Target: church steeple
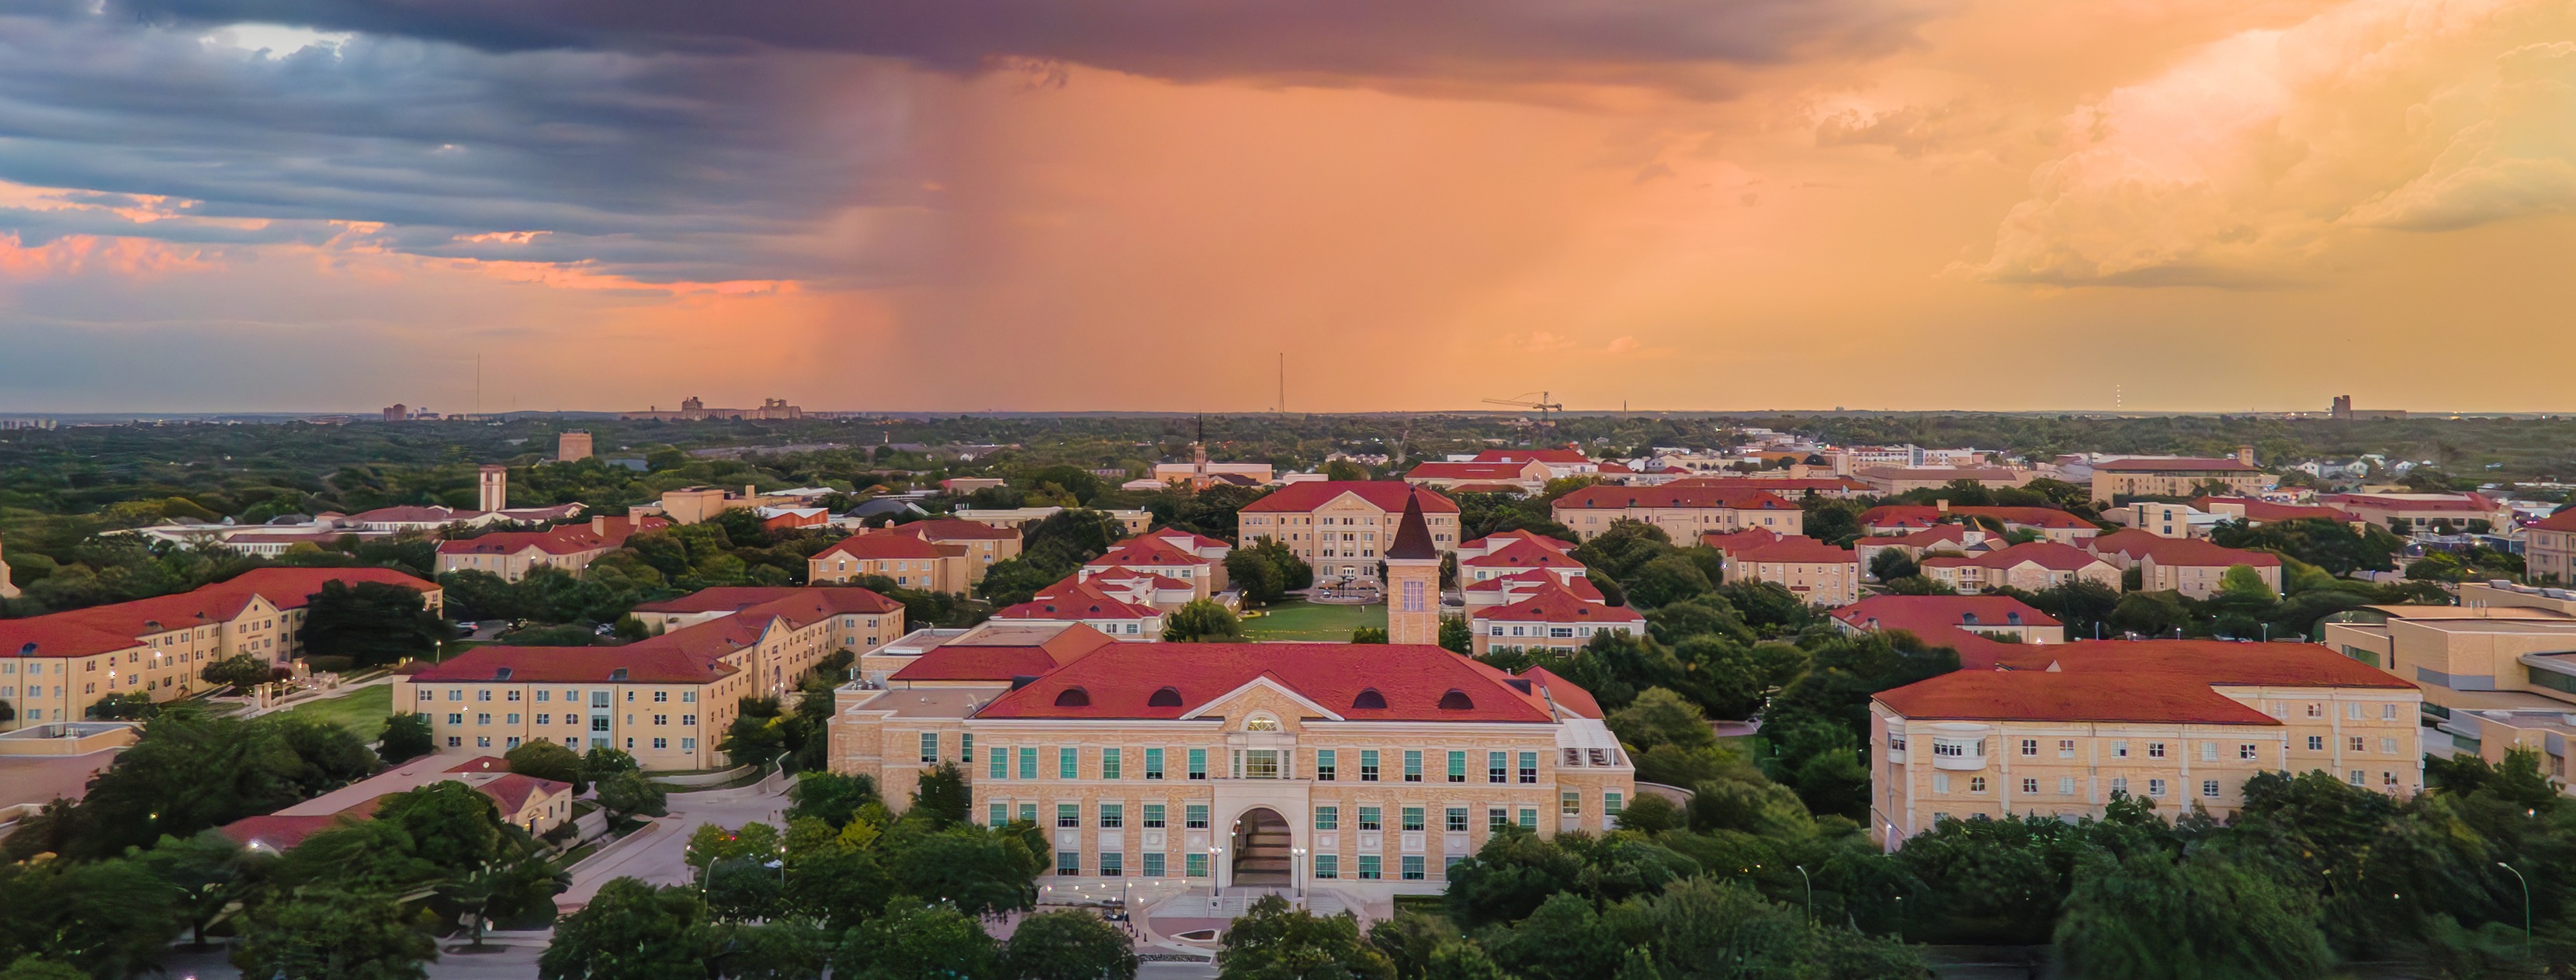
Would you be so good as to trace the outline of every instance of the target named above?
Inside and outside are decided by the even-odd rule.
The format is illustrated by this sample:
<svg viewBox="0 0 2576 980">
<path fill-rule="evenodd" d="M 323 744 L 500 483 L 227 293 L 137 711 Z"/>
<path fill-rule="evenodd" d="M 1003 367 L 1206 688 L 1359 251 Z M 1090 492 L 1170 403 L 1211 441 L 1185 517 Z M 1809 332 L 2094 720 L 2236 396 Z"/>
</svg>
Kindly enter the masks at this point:
<svg viewBox="0 0 2576 980">
<path fill-rule="evenodd" d="M 1386 568 L 1389 642 L 1397 644 L 1437 644 L 1441 603 L 1440 572 L 1441 554 L 1429 530 L 1420 503 L 1419 490 L 1408 492 L 1406 507 L 1392 540 L 1383 555 Z"/>
</svg>

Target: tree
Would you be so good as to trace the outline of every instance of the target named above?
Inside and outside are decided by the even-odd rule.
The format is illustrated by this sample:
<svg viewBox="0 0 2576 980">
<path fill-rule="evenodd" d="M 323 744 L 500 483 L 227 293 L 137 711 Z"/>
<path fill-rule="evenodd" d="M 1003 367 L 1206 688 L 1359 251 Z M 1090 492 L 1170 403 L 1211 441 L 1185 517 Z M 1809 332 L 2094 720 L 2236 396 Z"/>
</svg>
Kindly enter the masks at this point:
<svg viewBox="0 0 2576 980">
<path fill-rule="evenodd" d="M 2116 861 L 2104 856 L 2080 869 L 2055 936 L 2056 946 L 2074 973 L 2104 980 L 2159 980 L 2221 976 L 2265 977 L 2292 980 L 2323 976 L 2334 960 L 2307 897 L 2255 873 L 2211 860 L 2177 860 L 2159 850 Z"/>
<path fill-rule="evenodd" d="M 1279 601 L 1289 592 L 1312 586 L 1313 568 L 1285 545 L 1267 536 L 1230 552 L 1225 563 L 1229 580 L 1248 599 L 1263 605 Z"/>
<path fill-rule="evenodd" d="M 640 765 L 630 754 L 618 749 L 605 746 L 596 746 L 583 755 L 582 773 L 591 783 L 598 783 L 615 774 L 640 772 Z"/>
<path fill-rule="evenodd" d="M 897 898 L 884 913 L 851 929 L 832 957 L 833 975 L 858 980 L 987 980 L 995 976 L 997 950 L 991 938 L 967 915 L 953 908 L 913 904 Z"/>
<path fill-rule="evenodd" d="M 1688 750 L 1715 745 L 1713 730 L 1699 708 L 1670 689 L 1655 687 L 1642 692 L 1630 705 L 1608 715 L 1607 724 L 1632 751 L 1643 752 L 1668 743 Z"/>
<path fill-rule="evenodd" d="M 1628 800 L 1618 817 L 1618 829 L 1639 831 L 1652 834 L 1685 826 L 1686 819 L 1680 808 L 1665 796 L 1655 793 L 1640 791 L 1633 800 Z"/>
<path fill-rule="evenodd" d="M 581 910 L 561 920 L 538 964 L 540 980 L 681 980 L 706 976 L 705 962 L 714 951 L 707 928 L 708 911 L 693 887 L 675 886 L 657 888 L 632 878 L 610 880 Z"/>
<path fill-rule="evenodd" d="M 0 970 L 0 980 L 91 980 L 91 975 L 69 965 L 30 954 L 19 957 Z"/>
<path fill-rule="evenodd" d="M 773 919 L 782 911 L 785 886 L 784 856 L 779 854 L 721 858 L 705 871 L 703 892 L 710 912 L 720 919 L 740 921 Z"/>
<path fill-rule="evenodd" d="M 791 847 L 788 854 L 787 880 L 783 898 L 788 911 L 820 923 L 837 934 L 882 911 L 896 891 L 895 883 L 875 852 L 854 847 L 829 846 L 804 855 Z"/>
<path fill-rule="evenodd" d="M 1473 650 L 1473 636 L 1469 620 L 1462 616 L 1445 616 L 1441 619 L 1438 636 L 1438 645 L 1455 653 L 1468 654 Z"/>
<path fill-rule="evenodd" d="M 433 655 L 450 631 L 442 618 L 426 609 L 424 593 L 405 586 L 379 582 L 360 582 L 355 587 L 337 580 L 328 582 L 307 603 L 304 624 L 298 636 L 308 657 L 340 656 L 359 666 L 381 665 Z"/>
<path fill-rule="evenodd" d="M 2277 599 L 2278 595 L 2254 567 L 2243 564 L 2236 564 L 2228 567 L 2221 578 L 2221 589 L 2224 594 L 2233 598 L 2246 599 L 2268 604 Z"/>
<path fill-rule="evenodd" d="M 396 713 L 388 717 L 376 753 L 386 765 L 394 765 L 436 751 L 430 716 L 413 713 Z"/>
<path fill-rule="evenodd" d="M 299 798 L 295 779 L 305 766 L 269 718 L 246 721 L 182 709 L 169 711 L 145 725 L 137 741 L 118 756 L 113 765 L 93 780 L 64 837 L 65 856 L 88 859 L 121 853 L 125 848 L 146 846 L 165 834 L 182 838 L 253 814 L 270 812 Z"/>
<path fill-rule="evenodd" d="M 666 804 L 667 791 L 660 785 L 633 771 L 623 771 L 607 777 L 598 784 L 596 798 L 603 808 L 619 816 L 662 816 L 667 813 Z"/>
<path fill-rule="evenodd" d="M 135 852 L 133 859 L 180 895 L 177 909 L 187 925 L 192 943 L 201 948 L 206 945 L 206 930 L 228 918 L 251 889 L 243 874 L 244 848 L 217 831 L 210 830 L 186 839 L 163 837 L 152 849 Z"/>
<path fill-rule="evenodd" d="M 1385 644 L 1389 642 L 1387 630 L 1383 627 L 1370 627 L 1365 626 L 1355 628 L 1350 642 L 1354 644 Z"/>
<path fill-rule="evenodd" d="M 301 795 L 312 796 L 368 776 L 376 770 L 379 759 L 354 732 L 343 726 L 298 713 L 284 713 L 259 720 L 273 726 L 300 763 L 291 775 Z"/>
<path fill-rule="evenodd" d="M 32 956 L 66 964 L 100 977 L 131 977 L 157 964 L 183 922 L 178 892 L 137 862 L 119 859 L 81 863 L 59 860 L 0 865 L 0 961 Z"/>
<path fill-rule="evenodd" d="M 950 826 L 967 823 L 971 816 L 972 794 L 963 772 L 955 762 L 942 764 L 922 774 L 912 798 L 912 812 L 927 815 L 932 821 L 932 829 L 944 829 Z"/>
<path fill-rule="evenodd" d="M 853 815 L 861 806 L 880 799 L 872 777 L 861 774 L 844 775 L 827 771 L 806 771 L 799 773 L 789 792 L 790 805 L 786 812 L 790 818 L 803 817 L 818 819 L 836 828 L 848 823 Z"/>
<path fill-rule="evenodd" d="M 552 740 L 540 738 L 528 741 L 507 751 L 503 758 L 511 773 L 571 784 L 576 795 L 589 792 L 589 780 L 583 769 L 583 760 L 580 754 Z"/>
<path fill-rule="evenodd" d="M 1445 899 L 1449 917 L 1463 928 L 1479 928 L 1489 924 L 1519 921 L 1537 909 L 1550 895 L 1575 888 L 1583 872 L 1582 862 L 1553 841 L 1516 827 L 1499 829 L 1476 854 L 1451 867 Z"/>
<path fill-rule="evenodd" d="M 312 978 L 316 980 L 419 980 L 426 976 L 422 961 L 437 958 L 432 937 L 409 925 L 400 906 L 388 897 L 311 887 L 261 903 L 246 915 L 240 944 L 231 957 L 246 976 Z"/>
<path fill-rule="evenodd" d="M 1011 980 L 1134 980 L 1140 964 L 1128 937 L 1087 910 L 1068 910 L 1038 914 L 1022 920 L 1001 950 L 1002 976 Z"/>
<path fill-rule="evenodd" d="M 1652 607 L 1710 594 L 1715 587 L 1706 574 L 1688 558 L 1678 553 L 1650 560 L 1638 567 L 1631 576 L 1622 578 L 1632 603 Z"/>
<path fill-rule="evenodd" d="M 1035 881 L 1046 856 L 1033 850 L 1026 838 L 1006 828 L 982 828 L 963 823 L 920 838 L 896 854 L 890 867 L 900 890 L 925 900 L 945 901 L 970 914 L 980 915 L 1032 908 L 1035 902 Z"/>
<path fill-rule="evenodd" d="M 1333 978 L 1360 980 L 1395 980 L 1395 967 L 1385 954 L 1361 939 L 1355 918 L 1348 913 L 1322 918 L 1302 909 L 1292 910 L 1284 899 L 1270 894 L 1255 902 L 1225 930 L 1217 960 L 1220 980 L 1297 980 Z"/>
<path fill-rule="evenodd" d="M 1422 980 L 1430 965 L 1432 954 L 1440 947 L 1461 938 L 1457 929 L 1441 917 L 1408 910 L 1400 910 L 1390 918 L 1381 920 L 1369 929 L 1366 937 L 1369 944 L 1387 957 L 1393 966 L 1397 980 Z"/>
<path fill-rule="evenodd" d="M 1186 604 L 1166 616 L 1163 639 L 1167 642 L 1241 642 L 1243 638 L 1239 621 L 1233 613 L 1212 600 L 1198 599 Z"/>
<path fill-rule="evenodd" d="M 246 693 L 252 688 L 272 681 L 276 676 L 276 667 L 258 658 L 244 654 L 220 660 L 207 666 L 200 672 L 200 678 L 210 683 L 228 686 L 238 693 Z"/>
<path fill-rule="evenodd" d="M 1473 941 L 1457 940 L 1439 946 L 1432 951 L 1425 973 L 1426 980 L 1511 980 L 1512 975 L 1504 971 L 1484 949 Z M 1548 976 L 1569 976 L 1566 974 L 1541 974 Z"/>
<path fill-rule="evenodd" d="M 1901 548 L 1890 547 L 1879 550 L 1871 559 L 1869 569 L 1872 577 L 1882 582 L 1911 577 L 1919 573 L 1918 565 L 1914 558 Z"/>
</svg>

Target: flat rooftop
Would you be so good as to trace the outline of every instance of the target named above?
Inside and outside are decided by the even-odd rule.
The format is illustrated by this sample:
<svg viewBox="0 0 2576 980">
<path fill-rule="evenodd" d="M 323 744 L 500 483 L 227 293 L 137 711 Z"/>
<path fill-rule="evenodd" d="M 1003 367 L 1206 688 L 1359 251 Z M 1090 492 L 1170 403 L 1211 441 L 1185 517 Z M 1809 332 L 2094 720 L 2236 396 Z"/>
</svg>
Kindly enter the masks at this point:
<svg viewBox="0 0 2576 980">
<path fill-rule="evenodd" d="M 2555 610 L 2531 607 L 2482 607 L 2415 605 L 2369 605 L 2361 607 L 2396 618 L 2415 622 L 2445 620 L 2513 620 L 2576 623 L 2576 618 Z"/>
<path fill-rule="evenodd" d="M 922 687 L 887 690 L 855 706 L 859 710 L 890 711 L 895 718 L 919 718 L 960 719 L 969 716 L 978 708 L 1009 691 L 1007 686 L 989 687 Z"/>
</svg>

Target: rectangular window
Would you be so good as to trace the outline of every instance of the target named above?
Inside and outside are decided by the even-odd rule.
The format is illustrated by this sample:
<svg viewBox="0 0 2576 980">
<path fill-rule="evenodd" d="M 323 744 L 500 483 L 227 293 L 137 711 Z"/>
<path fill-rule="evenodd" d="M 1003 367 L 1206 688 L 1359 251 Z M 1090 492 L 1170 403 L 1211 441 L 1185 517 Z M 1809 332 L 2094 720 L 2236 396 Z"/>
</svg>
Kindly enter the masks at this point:
<svg viewBox="0 0 2576 980">
<path fill-rule="evenodd" d="M 2039 741 L 2035 739 L 2021 739 L 2020 744 L 2020 754 L 2025 757 L 2036 757 L 2039 753 Z"/>
<path fill-rule="evenodd" d="M 1408 832 L 1420 832 L 1425 830 L 1425 808 L 1416 806 L 1401 808 L 1401 829 Z"/>
<path fill-rule="evenodd" d="M 1624 798 L 1620 791 L 1605 791 L 1603 811 L 1607 819 L 1616 819 L 1623 811 Z"/>
<path fill-rule="evenodd" d="M 988 806 L 988 826 L 1000 827 L 1008 824 L 1008 805 L 1003 803 L 993 803 Z"/>
<path fill-rule="evenodd" d="M 1150 852 L 1142 855 L 1141 872 L 1146 877 L 1163 877 L 1167 874 L 1166 861 L 1166 855 L 1158 852 Z"/>
<path fill-rule="evenodd" d="M 1421 782 L 1423 778 L 1423 764 L 1422 753 L 1418 750 L 1407 750 L 1403 753 L 1404 769 L 1404 781 L 1416 783 Z"/>
<path fill-rule="evenodd" d="M 1208 778 L 1207 769 L 1207 750 L 1202 748 L 1193 748 L 1188 750 L 1187 759 L 1187 771 L 1186 778 L 1192 780 L 1204 780 Z"/>
<path fill-rule="evenodd" d="M 2222 786 L 2218 780 L 2204 780 L 2201 785 L 2201 796 L 2208 798 L 2216 798 L 2220 796 Z"/>
<path fill-rule="evenodd" d="M 960 758 L 970 769 L 975 758 L 974 749 L 974 740 L 971 733 L 961 733 L 960 740 L 961 749 Z M 685 724 L 694 724 L 694 716 L 684 716 Z"/>
<path fill-rule="evenodd" d="M 1165 750 L 1161 748 L 1148 748 L 1144 750 L 1145 766 L 1145 778 L 1149 780 L 1160 780 L 1165 778 Z"/>
<path fill-rule="evenodd" d="M 1033 803 L 1023 803 L 1018 805 L 1018 820 L 1035 827 L 1037 819 L 1037 805 Z"/>
<path fill-rule="evenodd" d="M 1464 807 L 1448 807 L 1445 812 L 1445 831 L 1456 833 L 1463 833 L 1469 831 L 1468 820 L 1468 809 Z"/>
<path fill-rule="evenodd" d="M 939 759 L 939 735 L 934 732 L 922 732 L 920 736 L 920 756 L 919 761 L 924 764 L 936 764 Z"/>
<path fill-rule="evenodd" d="M 1185 804 L 1185 829 L 1208 829 L 1210 820 L 1210 808 L 1208 804 L 1193 804 Z"/>
<path fill-rule="evenodd" d="M 2128 781 L 2126 777 L 2113 777 L 2111 781 L 2111 792 L 2116 795 L 2125 795 L 2128 791 Z"/>
<path fill-rule="evenodd" d="M 1192 878 L 1203 878 L 1208 877 L 1209 861 L 1209 854 L 1193 852 L 1184 855 L 1185 876 Z"/>
<path fill-rule="evenodd" d="M 2216 743 L 2204 742 L 2200 746 L 2200 757 L 2203 762 L 2213 762 L 2217 760 L 2218 748 Z"/>
<path fill-rule="evenodd" d="M 1062 876 L 1074 876 L 1080 874 L 1080 854 L 1076 851 L 1058 851 L 1056 873 Z"/>
<path fill-rule="evenodd" d="M 1358 811 L 1358 829 L 1362 831 L 1377 831 L 1382 830 L 1381 816 L 1381 808 L 1376 806 L 1359 806 Z"/>
<path fill-rule="evenodd" d="M 2395 738 L 2380 738 L 2380 753 L 2393 755 L 2398 752 L 2397 741 Z"/>
<path fill-rule="evenodd" d="M 1488 775 L 1489 783 L 1498 784 L 1508 782 L 1508 754 L 1504 752 L 1488 752 Z"/>
<path fill-rule="evenodd" d="M 2357 786 L 2361 786 L 2365 784 L 2365 773 L 2361 770 L 2351 770 L 2349 774 L 2348 782 L 2352 785 Z"/>
<path fill-rule="evenodd" d="M 1160 829 L 1166 827 L 1166 805 L 1159 803 L 1148 803 L 1141 806 L 1141 815 L 1142 827 L 1149 829 Z"/>
<path fill-rule="evenodd" d="M 2128 743 L 2124 740 L 2113 740 L 2111 744 L 2111 755 L 2115 758 L 2125 758 L 2129 756 Z"/>
<path fill-rule="evenodd" d="M 1099 808 L 1099 827 L 1106 829 L 1115 829 L 1123 827 L 1123 805 L 1118 803 L 1100 803 Z"/>
<path fill-rule="evenodd" d="M 1415 881 L 1424 880 L 1426 876 L 1425 859 L 1422 855 L 1403 855 L 1400 860 L 1400 865 L 1402 880 Z M 1417 586 L 1421 583 L 1409 583 L 1408 585 Z"/>
<path fill-rule="evenodd" d="M 1106 780 L 1117 780 L 1121 778 L 1122 767 L 1121 750 L 1117 748 L 1103 748 L 1101 752 L 1101 779 Z"/>
<path fill-rule="evenodd" d="M 1078 779 L 1079 749 L 1071 747 L 1059 748 L 1058 759 L 1058 778 L 1062 780 L 1071 780 Z"/>
<path fill-rule="evenodd" d="M 2072 796 L 2075 792 L 2076 781 L 2074 777 L 2060 777 L 2058 783 L 2058 794 Z"/>
<path fill-rule="evenodd" d="M 2365 741 L 2363 736 L 2347 736 L 2347 751 L 2357 753 L 2365 751 Z"/>
<path fill-rule="evenodd" d="M 1078 804 L 1063 803 L 1057 805 L 1056 826 L 1063 828 L 1080 827 Z"/>
<path fill-rule="evenodd" d="M 2153 758 L 2166 758 L 2166 743 L 2158 742 L 2151 742 L 2148 746 L 2148 757 Z"/>
<path fill-rule="evenodd" d="M 1336 752 L 1332 750 L 1318 750 L 1316 756 L 1316 763 L 1315 778 L 1319 781 L 1334 781 L 1336 773 Z"/>
<path fill-rule="evenodd" d="M 1538 782 L 1538 752 L 1521 752 L 1519 756 L 1519 782 L 1523 784 L 1534 784 Z"/>
<path fill-rule="evenodd" d="M 1034 747 L 1023 747 L 1018 749 L 1017 778 L 1024 780 L 1034 780 L 1038 778 L 1038 749 Z"/>
<path fill-rule="evenodd" d="M 2021 786 L 2021 792 L 2028 794 L 2036 794 L 2039 790 L 2039 784 L 2037 778 L 2023 778 Z"/>
<path fill-rule="evenodd" d="M 1313 875 L 1317 880 L 1338 880 L 1338 856 L 1331 854 L 1318 854 L 1314 856 Z"/>
<path fill-rule="evenodd" d="M 2148 797 L 2158 799 L 2165 797 L 2166 781 L 2162 779 L 2149 779 L 2148 784 Z"/>
<path fill-rule="evenodd" d="M 1099 872 L 1102 877 L 1114 877 L 1123 876 L 1123 854 L 1115 851 L 1104 851 L 1099 856 Z"/>
<path fill-rule="evenodd" d="M 2307 746 L 2310 751 L 2323 751 L 2323 746 L 2324 740 L 2323 736 L 2312 735 L 2307 737 Z"/>
<path fill-rule="evenodd" d="M 1579 816 L 1581 812 L 1581 793 L 1577 791 L 1562 791 L 1560 795 L 1560 810 L 1561 816 Z"/>
<path fill-rule="evenodd" d="M 1463 751 L 1449 751 L 1448 756 L 1448 781 L 1452 783 L 1462 783 L 1466 781 L 1467 773 L 1467 753 Z"/>
<path fill-rule="evenodd" d="M 1314 808 L 1315 829 L 1319 831 L 1332 831 L 1338 829 L 1338 806 L 1319 806 Z"/>
<path fill-rule="evenodd" d="M 1382 878 L 1381 867 L 1381 858 L 1376 855 L 1360 855 L 1358 859 L 1359 879 L 1364 880 L 1378 880 Z"/>
<path fill-rule="evenodd" d="M 2258 758 L 2259 746 L 2255 744 L 2240 744 L 2240 752 L 2239 756 L 2241 760 L 2253 760 Z"/>
<path fill-rule="evenodd" d="M 1008 778 L 1008 768 L 1009 750 L 1004 747 L 991 747 L 989 751 L 989 764 L 988 775 L 990 779 L 999 780 Z"/>
<path fill-rule="evenodd" d="M 1498 830 L 1510 826 L 1508 811 L 1506 808 L 1495 807 L 1488 809 L 1488 827 L 1492 830 Z"/>
<path fill-rule="evenodd" d="M 1361 750 L 1360 781 L 1371 782 L 1378 781 L 1379 773 L 1379 754 L 1377 750 Z"/>
<path fill-rule="evenodd" d="M 1534 808 L 1520 808 L 1518 812 L 1519 824 L 1524 830 L 1535 831 L 1538 827 L 1538 810 Z"/>
</svg>

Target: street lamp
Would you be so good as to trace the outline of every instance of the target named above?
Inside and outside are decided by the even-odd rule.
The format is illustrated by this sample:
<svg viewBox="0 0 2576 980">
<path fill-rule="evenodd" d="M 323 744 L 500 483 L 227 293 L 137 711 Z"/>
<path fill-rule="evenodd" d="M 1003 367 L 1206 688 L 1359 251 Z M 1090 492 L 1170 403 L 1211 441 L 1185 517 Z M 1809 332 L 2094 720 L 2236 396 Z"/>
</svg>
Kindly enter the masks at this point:
<svg viewBox="0 0 2576 980">
<path fill-rule="evenodd" d="M 2521 885 L 2525 902 L 2526 936 L 2525 959 L 2529 959 L 2531 953 L 2532 935 L 2532 908 L 2527 879 L 2518 870 L 2499 860 L 2497 866 L 2514 873 Z"/>
<path fill-rule="evenodd" d="M 1221 899 L 1225 878 L 1221 864 L 1221 858 L 1224 848 L 1220 846 L 1211 845 L 1208 849 L 1210 856 L 1210 876 L 1214 884 L 1213 888 L 1215 897 Z"/>
<path fill-rule="evenodd" d="M 1812 880 L 1802 865 L 1793 865 L 1801 874 L 1805 887 L 1807 912 L 1811 925 L 1814 921 L 1813 906 Z"/>
<path fill-rule="evenodd" d="M 1292 888 L 1301 904 L 1303 900 L 1301 870 L 1308 852 L 1306 848 L 1292 848 L 1292 863 L 1291 870 Z"/>
</svg>

